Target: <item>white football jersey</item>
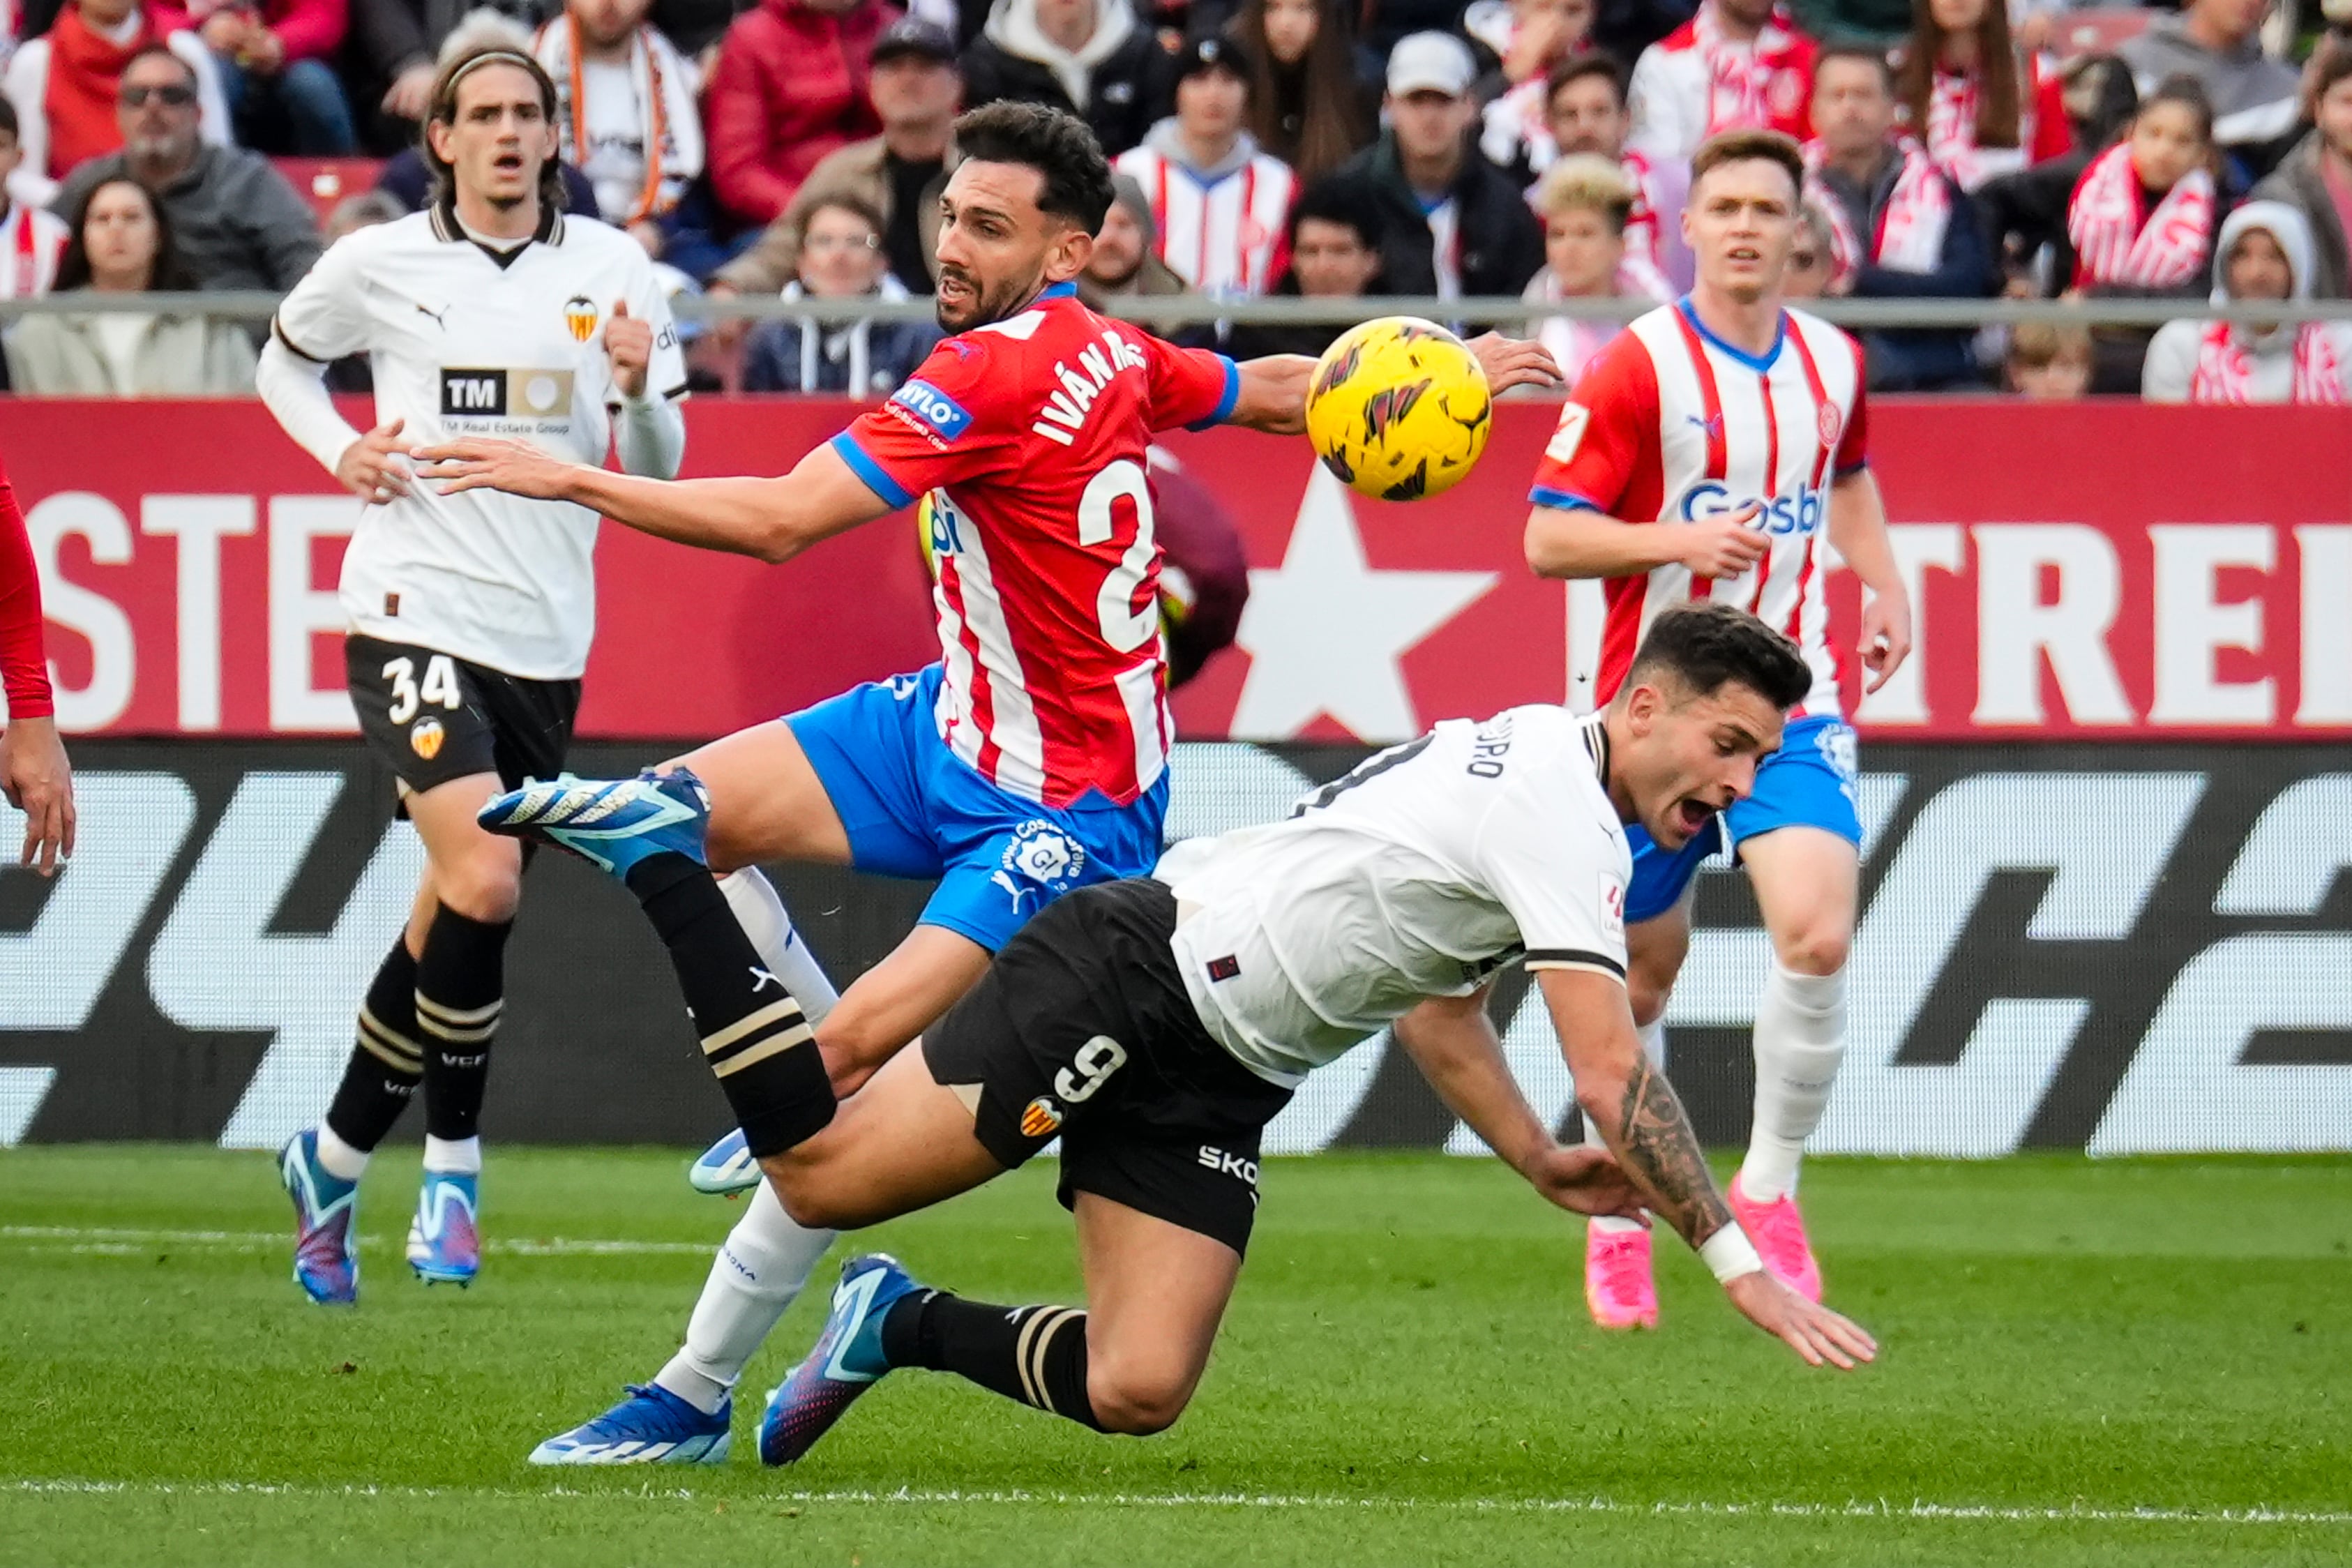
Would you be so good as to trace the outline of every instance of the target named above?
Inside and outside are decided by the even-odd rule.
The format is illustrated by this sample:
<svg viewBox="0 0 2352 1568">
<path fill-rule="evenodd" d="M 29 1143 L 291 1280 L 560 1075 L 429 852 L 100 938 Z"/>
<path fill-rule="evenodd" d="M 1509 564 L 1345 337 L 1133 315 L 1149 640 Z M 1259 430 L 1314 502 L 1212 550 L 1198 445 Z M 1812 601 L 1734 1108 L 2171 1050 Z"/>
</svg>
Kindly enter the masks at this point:
<svg viewBox="0 0 2352 1568">
<path fill-rule="evenodd" d="M 685 364 L 666 297 L 644 249 L 621 231 L 596 221 L 550 214 L 534 240 L 502 257 L 467 237 L 446 205 L 351 234 L 330 248 L 280 305 L 273 331 L 289 351 L 318 362 L 366 351 L 372 359 L 377 424 L 403 419 L 402 442 L 421 446 L 475 435 L 524 439 L 565 460 L 599 464 L 605 460 L 622 394 L 613 381 L 603 332 L 618 300 L 656 332 L 647 387 L 673 398 L 685 393 Z M 344 558 L 339 594 L 352 630 L 388 641 L 421 645 L 529 679 L 565 679 L 582 675 L 593 631 L 595 513 L 577 506 L 478 489 L 446 496 L 420 482 L 405 496 L 364 510 Z"/>
<path fill-rule="evenodd" d="M 1177 846 L 1154 874 L 1173 887 L 1181 915 L 1171 945 L 1202 1024 L 1241 1063 L 1263 1078 L 1288 1088 L 1430 996 L 1466 995 L 1522 953 L 1529 968 L 1581 968 L 1623 979 L 1629 847 L 1605 784 L 1609 747 L 1601 715 L 1580 720 L 1559 707 L 1530 704 L 1482 721 L 1447 721 L 1419 739 L 1382 752 L 1306 799 L 1289 820 Z"/>
</svg>

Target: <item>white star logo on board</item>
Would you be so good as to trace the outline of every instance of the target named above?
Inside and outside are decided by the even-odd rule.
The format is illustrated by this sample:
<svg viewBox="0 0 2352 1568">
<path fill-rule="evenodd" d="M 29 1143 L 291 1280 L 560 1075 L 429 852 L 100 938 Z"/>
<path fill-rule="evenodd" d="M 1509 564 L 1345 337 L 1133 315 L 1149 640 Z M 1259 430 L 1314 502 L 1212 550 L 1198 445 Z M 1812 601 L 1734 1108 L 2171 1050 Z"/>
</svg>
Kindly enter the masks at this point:
<svg viewBox="0 0 2352 1568">
<path fill-rule="evenodd" d="M 1314 468 L 1280 568 L 1250 571 L 1250 594 L 1235 641 L 1253 659 L 1228 731 L 1234 739 L 1278 740 L 1290 737 L 1326 713 L 1362 741 L 1385 743 L 1411 738 L 1423 731 L 1400 667 L 1401 658 L 1494 586 L 1498 574 L 1488 572 L 1376 570 L 1368 565 L 1347 489 L 1318 462 Z"/>
</svg>

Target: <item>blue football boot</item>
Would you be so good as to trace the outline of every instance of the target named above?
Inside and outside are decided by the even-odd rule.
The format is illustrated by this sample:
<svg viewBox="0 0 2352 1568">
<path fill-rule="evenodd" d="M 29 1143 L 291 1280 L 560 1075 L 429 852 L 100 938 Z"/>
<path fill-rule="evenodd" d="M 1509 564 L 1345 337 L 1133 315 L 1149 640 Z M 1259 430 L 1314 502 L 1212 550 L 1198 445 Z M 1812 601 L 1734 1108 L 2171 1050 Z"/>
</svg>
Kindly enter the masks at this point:
<svg viewBox="0 0 2352 1568">
<path fill-rule="evenodd" d="M 604 1413 L 577 1427 L 542 1441 L 528 1457 L 531 1465 L 601 1466 L 639 1464 L 724 1464 L 730 1451 L 731 1400 L 709 1415 L 659 1385 L 626 1385 L 625 1399 Z"/>
<path fill-rule="evenodd" d="M 891 1369 L 882 1348 L 882 1324 L 892 1304 L 922 1287 L 888 1255 L 872 1253 L 846 1260 L 823 1333 L 811 1352 L 771 1394 L 759 1430 L 759 1454 L 763 1464 L 779 1466 L 797 1461 L 822 1437 L 858 1397 Z"/>
<path fill-rule="evenodd" d="M 698 864 L 707 864 L 705 839 L 710 805 L 707 789 L 690 771 L 680 767 L 665 775 L 648 772 L 630 780 L 585 781 L 567 775 L 496 795 L 478 812 L 478 822 L 486 831 L 544 842 L 583 857 L 621 879 L 640 861 L 657 852 L 679 852 Z"/>
<path fill-rule="evenodd" d="M 427 1284 L 451 1283 L 468 1286 L 478 1272 L 480 1255 L 478 1227 L 478 1175 L 426 1171 L 424 1175 L 416 1210 L 406 1240 L 406 1258 L 419 1279 Z"/>
<path fill-rule="evenodd" d="M 279 1158 L 281 1180 L 294 1205 L 298 1225 L 292 1277 L 316 1304 L 352 1305 L 356 1299 L 358 1263 L 356 1252 L 355 1209 L 358 1184 L 339 1179 L 319 1163 L 316 1130 L 299 1132 L 283 1147 Z"/>
<path fill-rule="evenodd" d="M 741 1131 L 737 1128 L 713 1144 L 695 1161 L 688 1173 L 689 1184 L 698 1192 L 713 1195 L 731 1196 L 757 1188 L 763 1177 L 758 1162 L 749 1154 L 747 1142 Z"/>
</svg>

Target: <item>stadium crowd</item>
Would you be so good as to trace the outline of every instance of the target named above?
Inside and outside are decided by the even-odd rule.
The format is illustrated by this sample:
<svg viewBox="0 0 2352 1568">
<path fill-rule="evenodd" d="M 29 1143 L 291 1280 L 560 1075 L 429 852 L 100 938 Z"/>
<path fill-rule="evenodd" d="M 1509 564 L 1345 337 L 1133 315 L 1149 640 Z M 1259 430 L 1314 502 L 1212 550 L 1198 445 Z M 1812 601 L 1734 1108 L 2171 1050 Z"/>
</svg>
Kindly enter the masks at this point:
<svg viewBox="0 0 2352 1568">
<path fill-rule="evenodd" d="M 439 53 L 499 33 L 531 49 L 553 76 L 571 208 L 626 229 L 682 293 L 894 300 L 925 293 L 956 111 L 1001 98 L 1054 103 L 1084 116 L 1115 161 L 1120 194 L 1088 273 L 1092 295 L 1522 297 L 1533 308 L 1599 297 L 1668 300 L 1690 280 L 1679 227 L 1685 160 L 1707 133 L 1764 124 L 1800 139 L 1809 165 L 1797 292 L 1906 300 L 2011 297 L 2344 299 L 2352 216 L 2352 4 L 2311 39 L 2266 25 L 2270 0 L 2189 0 L 2184 11 L 2051 10 L 2042 0 L 528 0 L 469 13 L 443 0 L 0 0 L 0 173 L 5 173 L 0 294 L 289 289 L 335 236 L 417 209 L 428 197 L 415 123 Z M 2345 401 L 2352 384 L 2352 325 L 2252 330 L 2186 319 L 2158 330 L 1895 330 L 1864 335 L 1874 390 L 2007 389 L 2036 398 L 2128 391 L 2171 402 Z M 114 310 L 24 317 L 5 334 L 7 381 L 20 395 L 205 395 L 251 391 L 249 335 L 204 320 Z M 780 320 L 708 331 L 695 359 L 708 383 L 757 391 L 886 395 L 921 361 L 935 333 L 922 322 Z M 1338 327 L 1202 325 L 1190 331 L 1243 353 L 1320 351 Z M 1571 376 L 1617 329 L 1535 310 L 1528 322 Z"/>
</svg>

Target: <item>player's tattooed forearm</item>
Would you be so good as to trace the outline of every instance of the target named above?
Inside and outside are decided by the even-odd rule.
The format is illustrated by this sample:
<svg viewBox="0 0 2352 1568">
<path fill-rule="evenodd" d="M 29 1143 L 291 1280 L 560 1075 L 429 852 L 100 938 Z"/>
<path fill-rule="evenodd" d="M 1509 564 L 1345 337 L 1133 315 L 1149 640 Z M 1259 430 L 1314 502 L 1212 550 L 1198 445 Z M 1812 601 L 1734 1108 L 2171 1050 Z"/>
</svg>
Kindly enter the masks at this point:
<svg viewBox="0 0 2352 1568">
<path fill-rule="evenodd" d="M 1621 1157 L 1630 1171 L 1661 1204 L 1657 1210 L 1691 1246 L 1697 1246 L 1731 1219 L 1716 1186 L 1693 1128 L 1669 1081 L 1645 1059 L 1639 1059 L 1629 1079 L 1622 1103 Z"/>
</svg>

